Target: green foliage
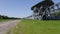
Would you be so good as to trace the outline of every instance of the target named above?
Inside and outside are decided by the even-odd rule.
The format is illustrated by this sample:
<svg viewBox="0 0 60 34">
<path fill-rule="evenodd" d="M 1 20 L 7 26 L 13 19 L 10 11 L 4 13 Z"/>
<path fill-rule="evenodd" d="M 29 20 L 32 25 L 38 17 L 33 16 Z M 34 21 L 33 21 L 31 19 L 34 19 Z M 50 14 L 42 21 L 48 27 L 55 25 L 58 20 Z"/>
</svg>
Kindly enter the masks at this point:
<svg viewBox="0 0 60 34">
<path fill-rule="evenodd" d="M 0 19 L 22 19 L 20 18 L 10 17 L 2 15 L 0 15 Z"/>
<path fill-rule="evenodd" d="M 60 10 L 57 14 L 57 16 L 60 16 Z"/>
<path fill-rule="evenodd" d="M 59 11 L 58 9 L 59 12 L 56 12 L 51 15 L 53 16 L 60 16 L 60 9 Z"/>
</svg>

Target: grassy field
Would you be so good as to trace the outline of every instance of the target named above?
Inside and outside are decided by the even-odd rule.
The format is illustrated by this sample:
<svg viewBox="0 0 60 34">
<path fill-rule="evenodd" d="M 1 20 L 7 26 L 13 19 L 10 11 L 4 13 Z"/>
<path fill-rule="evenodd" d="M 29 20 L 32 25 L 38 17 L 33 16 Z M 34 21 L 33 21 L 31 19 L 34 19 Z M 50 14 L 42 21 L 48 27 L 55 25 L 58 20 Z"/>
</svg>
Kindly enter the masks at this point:
<svg viewBox="0 0 60 34">
<path fill-rule="evenodd" d="M 0 22 L 7 21 L 10 19 L 0 19 Z"/>
<path fill-rule="evenodd" d="M 42 21 L 36 20 L 22 20 L 22 22 L 17 25 L 13 30 L 13 32 L 12 30 L 13 34 L 60 34 L 60 20 L 54 20 L 44 21 L 40 20 Z"/>
<path fill-rule="evenodd" d="M 0 22 L 6 22 L 4 21 L 15 20 L 13 19 L 0 19 Z"/>
</svg>

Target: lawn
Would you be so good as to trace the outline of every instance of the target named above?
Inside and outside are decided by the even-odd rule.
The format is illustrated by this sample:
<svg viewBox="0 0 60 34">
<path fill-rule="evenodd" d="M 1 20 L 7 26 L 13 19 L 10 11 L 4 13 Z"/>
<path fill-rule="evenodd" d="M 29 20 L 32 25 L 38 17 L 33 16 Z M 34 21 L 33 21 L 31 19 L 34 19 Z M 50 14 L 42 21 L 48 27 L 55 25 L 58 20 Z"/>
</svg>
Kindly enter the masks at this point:
<svg viewBox="0 0 60 34">
<path fill-rule="evenodd" d="M 9 19 L 0 19 L 0 22 L 7 21 Z"/>
<path fill-rule="evenodd" d="M 51 20 L 47 21 L 39 20 L 41 21 L 37 20 L 22 20 L 22 22 L 21 22 L 15 27 L 14 28 L 12 32 L 14 33 L 12 34 L 60 34 L 60 20 Z"/>
<path fill-rule="evenodd" d="M 12 19 L 0 19 L 0 22 L 6 22 L 4 21 L 14 20 Z"/>
</svg>

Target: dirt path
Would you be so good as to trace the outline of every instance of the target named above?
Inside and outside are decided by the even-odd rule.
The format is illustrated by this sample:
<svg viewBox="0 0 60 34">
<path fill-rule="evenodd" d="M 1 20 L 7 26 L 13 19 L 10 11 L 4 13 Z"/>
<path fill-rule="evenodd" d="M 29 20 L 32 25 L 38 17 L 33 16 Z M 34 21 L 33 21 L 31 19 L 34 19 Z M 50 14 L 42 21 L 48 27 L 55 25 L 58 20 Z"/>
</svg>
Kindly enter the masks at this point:
<svg viewBox="0 0 60 34">
<path fill-rule="evenodd" d="M 6 34 L 7 31 L 14 26 L 19 22 L 21 21 L 19 20 L 13 20 L 6 22 L 2 22 L 0 25 L 0 34 Z"/>
</svg>

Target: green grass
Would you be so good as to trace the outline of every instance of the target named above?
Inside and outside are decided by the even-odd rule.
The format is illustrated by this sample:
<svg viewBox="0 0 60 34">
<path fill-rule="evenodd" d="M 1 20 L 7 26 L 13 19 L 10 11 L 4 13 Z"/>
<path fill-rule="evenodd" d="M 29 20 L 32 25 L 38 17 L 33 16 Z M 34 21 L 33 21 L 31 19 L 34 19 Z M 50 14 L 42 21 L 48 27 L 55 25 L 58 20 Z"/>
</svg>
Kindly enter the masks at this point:
<svg viewBox="0 0 60 34">
<path fill-rule="evenodd" d="M 12 19 L 0 19 L 0 22 L 6 22 L 4 21 L 14 20 Z"/>
<path fill-rule="evenodd" d="M 40 20 L 42 21 L 36 20 L 22 20 L 22 22 L 17 25 L 13 30 L 13 32 L 12 30 L 13 34 L 60 34 L 60 20 L 54 20 L 44 21 Z"/>
<path fill-rule="evenodd" d="M 10 19 L 0 19 L 0 22 L 7 21 Z"/>
</svg>

